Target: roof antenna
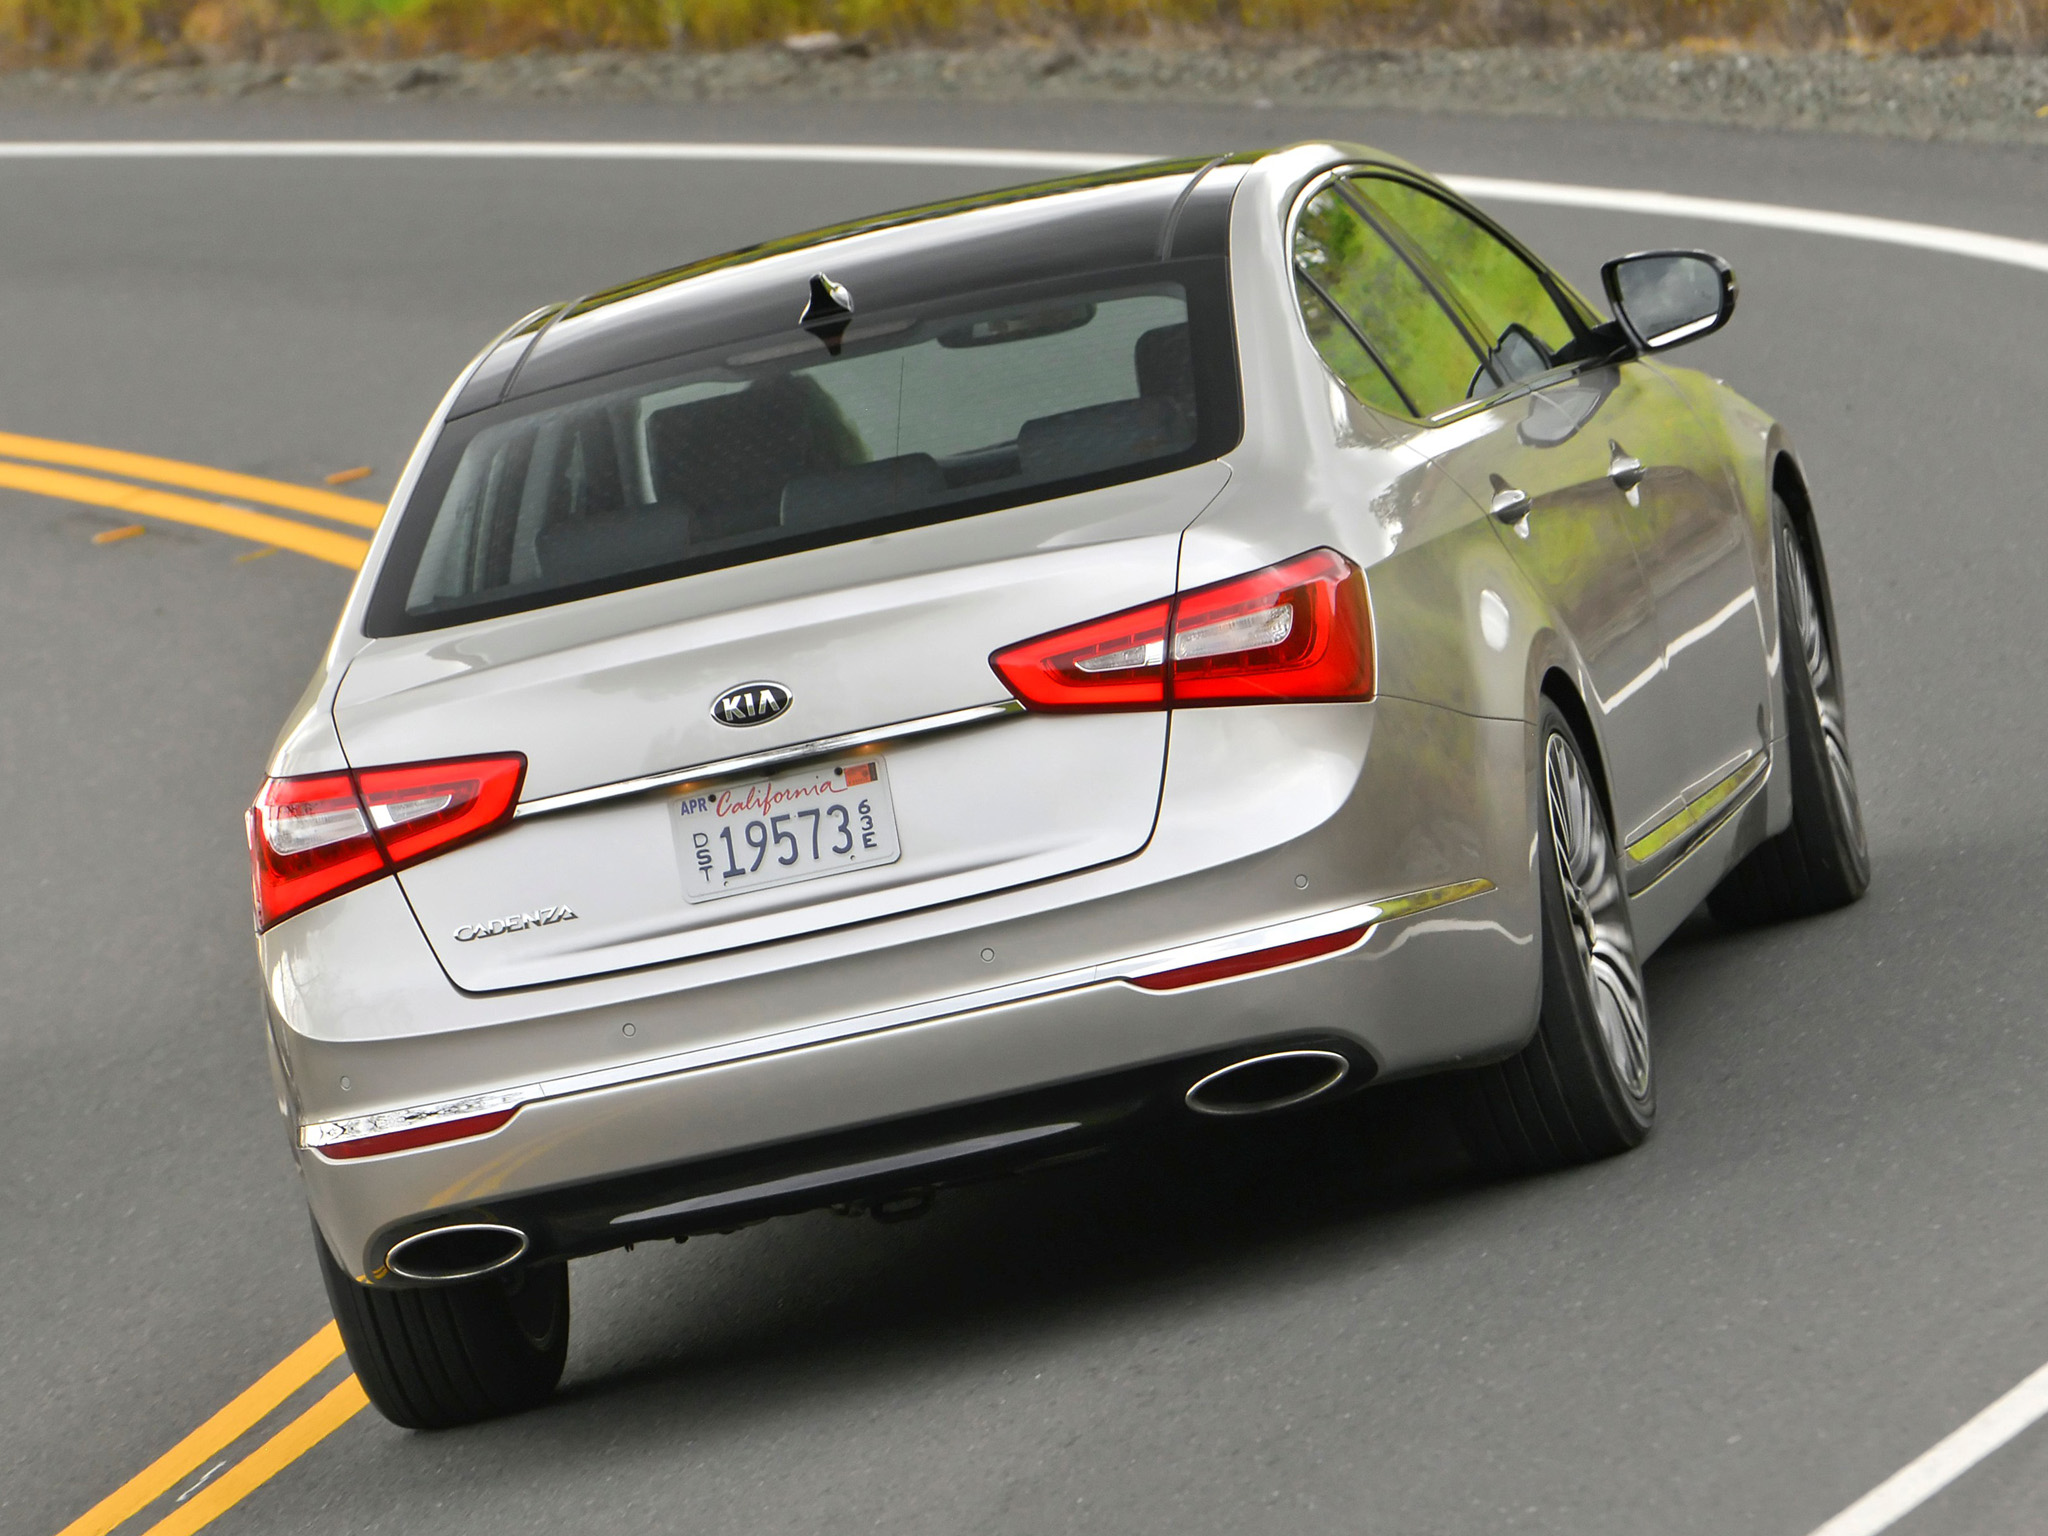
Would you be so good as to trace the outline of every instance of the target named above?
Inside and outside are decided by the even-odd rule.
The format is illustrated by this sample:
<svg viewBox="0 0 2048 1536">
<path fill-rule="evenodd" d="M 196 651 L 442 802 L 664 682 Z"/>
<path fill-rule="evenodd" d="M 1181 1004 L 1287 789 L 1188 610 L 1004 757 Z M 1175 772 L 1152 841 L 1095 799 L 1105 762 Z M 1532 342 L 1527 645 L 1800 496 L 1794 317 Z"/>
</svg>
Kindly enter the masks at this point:
<svg viewBox="0 0 2048 1536">
<path fill-rule="evenodd" d="M 854 300 L 849 290 L 822 271 L 811 276 L 809 299 L 799 321 L 800 326 L 818 336 L 832 356 L 839 356 L 843 337 L 854 311 Z"/>
</svg>

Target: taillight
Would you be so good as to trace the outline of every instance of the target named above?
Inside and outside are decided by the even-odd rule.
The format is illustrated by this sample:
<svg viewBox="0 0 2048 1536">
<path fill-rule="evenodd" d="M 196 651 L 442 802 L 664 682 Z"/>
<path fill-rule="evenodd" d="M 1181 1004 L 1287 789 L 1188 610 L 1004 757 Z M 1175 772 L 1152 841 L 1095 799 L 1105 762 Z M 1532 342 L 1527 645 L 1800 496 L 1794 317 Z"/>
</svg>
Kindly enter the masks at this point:
<svg viewBox="0 0 2048 1536">
<path fill-rule="evenodd" d="M 506 820 L 514 807 L 526 764 L 522 754 L 506 755 L 266 780 L 248 816 L 257 927 L 260 932 L 293 913 L 476 836 Z"/>
<path fill-rule="evenodd" d="M 1171 602 L 1163 600 L 1021 643 L 991 656 L 991 665 L 1026 706 L 1044 709 L 1155 709 L 1163 706 L 1165 674 L 1165 641 L 1170 622 Z"/>
<path fill-rule="evenodd" d="M 1264 569 L 1024 642 L 993 654 L 990 665 L 1027 707 L 1044 710 L 1152 709 L 1251 702 L 1360 700 L 1373 697 L 1375 678 L 1370 608 L 1363 573 L 1341 554 L 1324 547 Z"/>
</svg>

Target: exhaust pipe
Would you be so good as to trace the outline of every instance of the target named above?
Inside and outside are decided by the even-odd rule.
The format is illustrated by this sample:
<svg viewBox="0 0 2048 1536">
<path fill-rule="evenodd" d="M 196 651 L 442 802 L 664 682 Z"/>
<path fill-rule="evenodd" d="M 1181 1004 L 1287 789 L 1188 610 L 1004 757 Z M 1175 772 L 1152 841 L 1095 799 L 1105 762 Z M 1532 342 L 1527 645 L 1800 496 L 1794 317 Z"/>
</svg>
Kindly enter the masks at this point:
<svg viewBox="0 0 2048 1536">
<path fill-rule="evenodd" d="M 405 1238 L 390 1250 L 385 1261 L 391 1272 L 406 1279 L 430 1282 L 450 1282 L 475 1278 L 508 1266 L 524 1255 L 530 1245 L 527 1235 L 519 1229 L 493 1223 L 462 1223 L 430 1229 Z"/>
<path fill-rule="evenodd" d="M 1352 1065 L 1346 1055 L 1328 1049 L 1291 1049 L 1259 1055 L 1223 1067 L 1201 1078 L 1186 1091 L 1185 1104 L 1193 1112 L 1213 1116 L 1237 1116 L 1270 1112 L 1306 1102 L 1335 1089 L 1349 1074 Z"/>
</svg>

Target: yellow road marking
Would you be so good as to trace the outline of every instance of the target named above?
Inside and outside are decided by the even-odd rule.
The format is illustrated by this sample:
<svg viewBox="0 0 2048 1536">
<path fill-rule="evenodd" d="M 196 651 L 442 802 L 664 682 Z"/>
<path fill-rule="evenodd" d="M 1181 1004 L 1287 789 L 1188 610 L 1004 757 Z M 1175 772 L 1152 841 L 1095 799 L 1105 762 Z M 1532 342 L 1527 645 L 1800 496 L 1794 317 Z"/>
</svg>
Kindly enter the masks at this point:
<svg viewBox="0 0 2048 1536">
<path fill-rule="evenodd" d="M 0 432 L 0 455 L 37 462 L 88 469 L 249 500 L 371 529 L 379 525 L 385 509 L 382 505 L 359 498 L 249 475 L 143 454 Z"/>
<path fill-rule="evenodd" d="M 211 1456 L 236 1440 L 340 1356 L 343 1348 L 336 1325 L 332 1321 L 157 1460 L 62 1530 L 58 1536 L 106 1536 L 124 1521 L 159 1498 Z"/>
<path fill-rule="evenodd" d="M 373 472 L 370 466 L 358 466 L 328 474 L 324 478 L 328 485 L 339 485 L 353 482 L 367 477 Z"/>
<path fill-rule="evenodd" d="M 353 570 L 360 568 L 370 546 L 362 539 L 259 512 L 137 486 L 25 465 L 0 462 L 0 486 L 205 528 L 249 540 L 288 549 Z M 0 434 L 0 445 L 7 441 L 7 434 Z"/>
<path fill-rule="evenodd" d="M 138 524 L 104 530 L 92 536 L 92 542 L 103 545 L 121 541 L 141 535 L 147 530 Z"/>
<path fill-rule="evenodd" d="M 367 1405 L 367 1399 L 356 1377 L 351 1375 L 218 1479 L 209 1484 L 146 1531 L 142 1536 L 190 1536 L 219 1516 L 341 1426 Z"/>
</svg>

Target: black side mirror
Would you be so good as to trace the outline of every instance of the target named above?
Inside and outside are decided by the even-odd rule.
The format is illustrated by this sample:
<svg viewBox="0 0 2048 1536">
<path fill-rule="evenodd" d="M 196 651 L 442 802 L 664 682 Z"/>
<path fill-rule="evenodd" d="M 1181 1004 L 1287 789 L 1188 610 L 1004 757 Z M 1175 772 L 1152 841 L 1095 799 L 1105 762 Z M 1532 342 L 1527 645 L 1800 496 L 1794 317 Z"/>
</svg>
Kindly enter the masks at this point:
<svg viewBox="0 0 2048 1536">
<path fill-rule="evenodd" d="M 1733 315 L 1738 293 L 1735 274 L 1725 261 L 1705 251 L 1665 250 L 1634 253 L 1604 264 L 1601 278 L 1613 311 L 1629 341 L 1638 353 L 1661 351 L 1702 337 L 1722 328 Z"/>
</svg>

